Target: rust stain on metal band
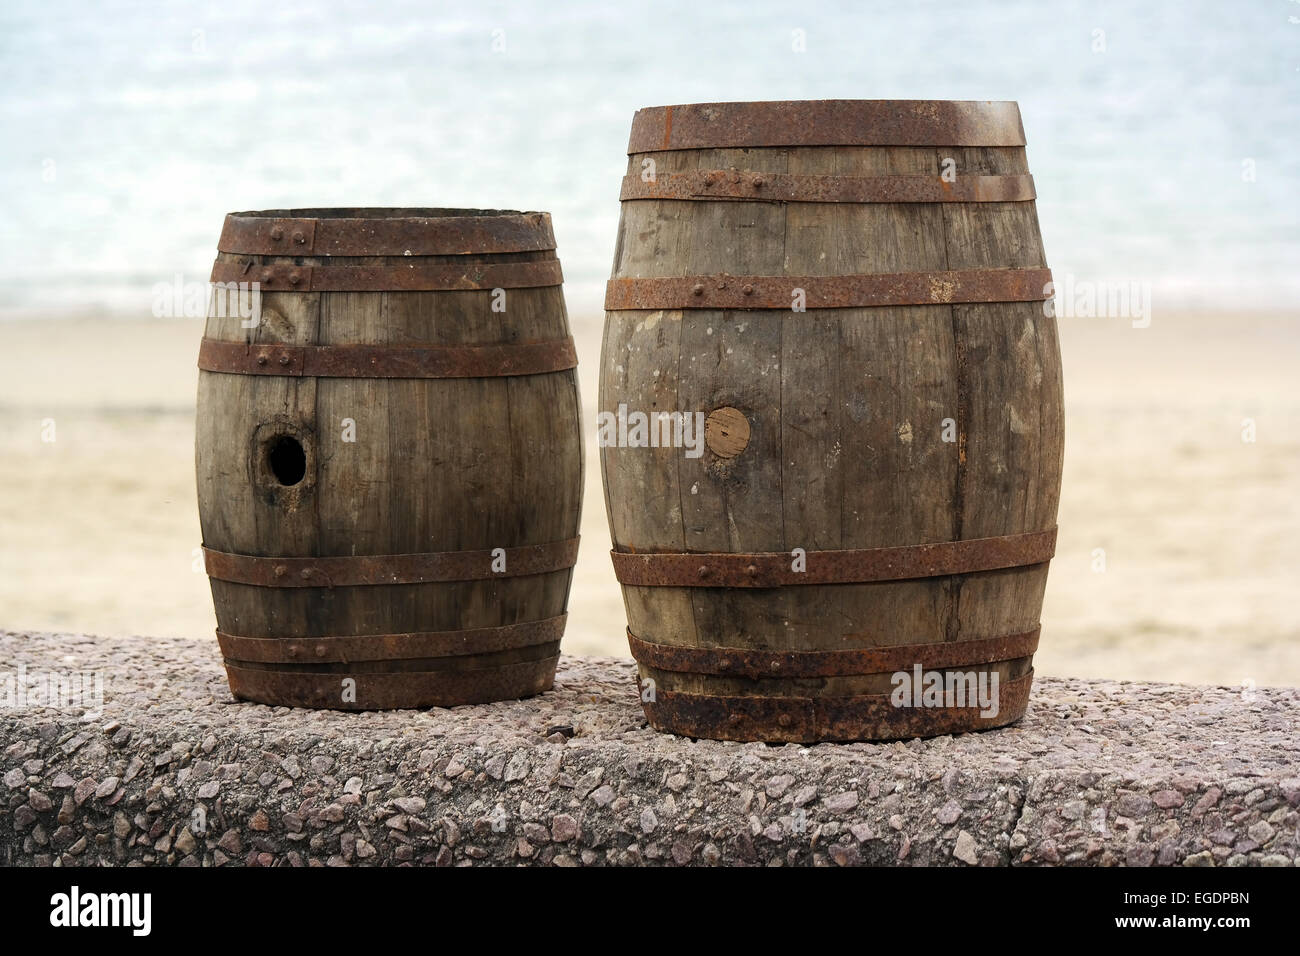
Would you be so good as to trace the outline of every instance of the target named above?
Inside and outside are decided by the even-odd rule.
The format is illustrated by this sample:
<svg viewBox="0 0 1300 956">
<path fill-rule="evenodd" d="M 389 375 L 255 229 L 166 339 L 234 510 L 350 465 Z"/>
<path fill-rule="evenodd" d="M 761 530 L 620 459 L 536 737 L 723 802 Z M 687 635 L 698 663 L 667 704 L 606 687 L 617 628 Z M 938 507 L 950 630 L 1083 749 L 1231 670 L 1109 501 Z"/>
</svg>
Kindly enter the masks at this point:
<svg viewBox="0 0 1300 956">
<path fill-rule="evenodd" d="M 527 576 L 563 570 L 574 566 L 580 538 L 576 538 L 544 544 L 504 549 L 504 570 L 493 571 L 494 562 L 500 567 L 499 555 L 490 550 L 404 554 L 315 557 L 264 557 L 229 553 L 203 548 L 206 568 L 210 577 L 235 583 L 274 588 L 358 586 L 481 580 Z"/>
<path fill-rule="evenodd" d="M 572 337 L 558 340 L 481 346 L 391 347 L 350 345 L 342 346 L 302 346 L 282 344 L 251 344 L 202 339 L 197 367 L 205 371 L 231 374 L 339 378 L 465 378 L 519 376 L 550 373 L 575 368 L 578 362 Z"/>
<path fill-rule="evenodd" d="M 766 309 L 791 310 L 801 294 L 805 310 L 935 304 L 1040 301 L 1049 298 L 1050 269 L 966 270 L 831 276 L 735 276 L 728 274 L 641 278 L 617 278 L 607 281 L 605 310 Z"/>
<path fill-rule="evenodd" d="M 319 218 L 307 216 L 288 217 L 256 212 L 231 213 L 226 217 L 218 246 L 220 252 L 240 254 L 300 256 L 465 255 L 546 251 L 556 249 L 549 213 L 524 213 L 504 215 L 419 216 L 367 216 L 366 212 L 379 213 L 384 210 L 333 210 L 334 215 Z M 449 210 L 469 214 L 477 210 Z"/>
<path fill-rule="evenodd" d="M 257 283 L 260 292 L 403 291 L 466 291 L 560 286 L 564 280 L 558 258 L 514 263 L 422 264 L 411 262 L 380 266 L 338 265 L 299 265 L 280 263 L 259 266 L 251 261 L 216 261 L 209 276 L 212 283 Z"/>
<path fill-rule="evenodd" d="M 273 705 L 345 710 L 374 710 L 433 707 L 447 707 L 529 697 L 551 689 L 558 658 L 557 654 L 543 659 L 471 670 L 458 670 L 392 673 L 318 673 L 264 669 L 240 666 L 239 662 L 224 661 L 230 687 L 236 698 Z M 344 701 L 344 679 L 353 682 L 349 699 Z"/>
<path fill-rule="evenodd" d="M 789 175 L 731 169 L 658 174 L 654 181 L 646 182 L 638 173 L 624 177 L 620 200 L 728 200 L 817 203 L 933 203 L 956 202 L 1010 202 L 1034 200 L 1035 194 L 1032 175 L 964 175 L 949 183 L 937 175 L 908 175 L 869 177 Z"/>
<path fill-rule="evenodd" d="M 796 146 L 963 146 L 1014 147 L 1026 145 L 1017 103 L 1013 101 L 818 100 L 695 104 L 639 109 L 634 116 L 628 150 L 632 154 L 667 150 Z"/>
<path fill-rule="evenodd" d="M 971 573 L 1035 565 L 1049 561 L 1054 553 L 1057 529 L 1006 536 L 878 549 L 807 551 L 805 571 L 793 571 L 790 552 L 740 553 L 699 553 L 695 552 L 641 553 L 610 551 L 616 575 L 622 585 L 638 586 L 763 588 L 902 580 Z"/>
<path fill-rule="evenodd" d="M 928 668 L 962 667 L 1012 660 L 1032 655 L 1038 646 L 1040 628 L 1027 632 L 982 640 L 887 646 L 828 651 L 780 651 L 737 648 L 709 648 L 674 646 L 643 641 L 628 631 L 628 640 L 634 658 L 640 663 L 658 670 L 719 676 L 741 676 L 751 678 L 796 678 L 864 675 L 909 670 L 916 665 Z"/>
<path fill-rule="evenodd" d="M 339 662 L 402 660 L 476 655 L 559 642 L 563 636 L 567 614 L 547 619 L 503 626 L 449 631 L 292 638 L 251 637 L 228 634 L 218 629 L 216 633 L 223 656 L 228 660 L 271 663 L 281 662 L 307 664 Z"/>
<path fill-rule="evenodd" d="M 978 707 L 895 707 L 889 694 L 823 698 L 718 696 L 682 693 L 656 689 L 653 699 L 641 703 L 649 723 L 657 730 L 692 737 L 742 741 L 819 742 L 902 739 L 966 732 L 1004 726 L 1022 718 L 1026 709 L 1033 675 L 1032 669 L 1021 677 L 998 684 L 997 714 L 984 716 Z"/>
</svg>

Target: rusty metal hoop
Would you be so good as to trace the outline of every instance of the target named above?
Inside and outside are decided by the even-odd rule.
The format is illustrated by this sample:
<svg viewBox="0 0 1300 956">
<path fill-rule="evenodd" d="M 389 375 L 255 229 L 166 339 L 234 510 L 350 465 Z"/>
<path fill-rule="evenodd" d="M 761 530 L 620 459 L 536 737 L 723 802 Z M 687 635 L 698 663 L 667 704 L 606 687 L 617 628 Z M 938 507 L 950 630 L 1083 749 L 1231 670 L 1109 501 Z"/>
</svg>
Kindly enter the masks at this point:
<svg viewBox="0 0 1300 956">
<path fill-rule="evenodd" d="M 221 552 L 203 547 L 206 569 L 209 577 L 235 583 L 275 588 L 362 586 L 481 580 L 520 577 L 568 569 L 575 565 L 580 538 L 574 538 L 544 544 L 491 550 L 378 555 L 307 557 L 267 557 Z M 492 569 L 502 560 L 505 567 L 500 572 Z"/>
<path fill-rule="evenodd" d="M 796 175 L 734 170 L 698 170 L 658 173 L 652 181 L 634 173 L 623 178 L 620 201 L 649 200 L 727 200 L 814 203 L 884 203 L 1011 202 L 1034 200 L 1036 195 L 1032 175 L 964 175 L 950 182 L 937 175 L 906 175 L 869 177 Z"/>
<path fill-rule="evenodd" d="M 284 344 L 251 344 L 202 339 L 197 367 L 205 371 L 230 374 L 343 378 L 453 378 L 519 376 L 549 373 L 575 368 L 578 362 L 572 337 L 559 340 L 478 346 L 396 347 L 360 346 L 304 346 Z"/>
<path fill-rule="evenodd" d="M 640 109 L 633 118 L 628 154 L 670 150 L 796 146 L 954 146 L 1021 147 L 1026 144 L 1017 103 L 1004 101 L 838 100 L 684 104 Z"/>
<path fill-rule="evenodd" d="M 737 276 L 729 274 L 608 279 L 605 306 L 606 311 L 650 309 L 661 310 L 712 309 L 782 309 L 796 315 L 816 309 L 881 307 L 885 306 L 1040 301 L 1050 297 L 1051 270 L 1039 269 L 988 269 L 824 276 Z"/>
<path fill-rule="evenodd" d="M 890 581 L 982 572 L 1046 563 L 1054 556 L 1057 528 L 1023 534 L 886 548 L 805 552 L 805 570 L 794 571 L 790 552 L 736 553 L 677 552 L 649 553 L 610 551 L 617 578 L 624 585 L 654 587 L 725 587 L 758 588 Z"/>
</svg>

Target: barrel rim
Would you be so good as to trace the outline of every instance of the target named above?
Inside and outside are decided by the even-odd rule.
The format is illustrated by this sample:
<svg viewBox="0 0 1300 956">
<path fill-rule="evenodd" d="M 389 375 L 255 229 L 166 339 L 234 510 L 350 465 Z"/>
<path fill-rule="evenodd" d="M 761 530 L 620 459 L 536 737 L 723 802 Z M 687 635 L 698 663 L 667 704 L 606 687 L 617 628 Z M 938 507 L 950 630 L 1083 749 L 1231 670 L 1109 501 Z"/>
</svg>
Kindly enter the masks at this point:
<svg viewBox="0 0 1300 956">
<path fill-rule="evenodd" d="M 241 255 L 306 256 L 387 256 L 468 255 L 548 252 L 556 248 L 549 212 L 490 209 L 423 207 L 323 207 L 319 208 L 253 210 L 227 213 L 218 243 L 218 252 Z"/>
<path fill-rule="evenodd" d="M 1024 147 L 1025 139 L 1017 100 L 958 100 L 826 99 L 820 100 L 740 101 L 685 104 L 641 108 L 634 114 L 628 154 L 684 149 L 759 148 L 791 146 L 951 146 Z"/>
<path fill-rule="evenodd" d="M 550 217 L 548 212 L 504 209 L 441 207 L 306 207 L 298 208 L 234 211 L 226 214 L 231 218 L 276 219 L 380 220 L 385 221 L 396 219 L 477 219 L 507 217 Z"/>
</svg>

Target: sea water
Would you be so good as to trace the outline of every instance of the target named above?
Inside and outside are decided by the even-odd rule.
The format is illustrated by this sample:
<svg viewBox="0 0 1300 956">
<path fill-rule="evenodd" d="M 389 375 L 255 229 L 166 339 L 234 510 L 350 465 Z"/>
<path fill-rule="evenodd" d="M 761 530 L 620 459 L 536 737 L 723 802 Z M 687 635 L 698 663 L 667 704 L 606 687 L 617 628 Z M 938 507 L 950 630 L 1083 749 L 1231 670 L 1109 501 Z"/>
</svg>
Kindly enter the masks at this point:
<svg viewBox="0 0 1300 956">
<path fill-rule="evenodd" d="M 808 3 L 722 2 L 373 3 L 320 0 L 291 8 L 256 0 L 187 3 L 6 0 L 0 17 L 0 315 L 99 311 L 147 316 L 158 283 L 205 282 L 223 215 L 230 210 L 316 205 L 456 205 L 550 210 L 573 314 L 581 323 L 597 321 L 612 257 L 630 119 L 637 107 L 699 101 L 823 98 L 1013 99 L 1020 102 L 1048 259 L 1059 281 L 1148 283 L 1154 309 L 1280 308 L 1300 303 L 1300 4 L 1291 0 L 1152 0 L 1144 4 L 1009 2 Z"/>
</svg>

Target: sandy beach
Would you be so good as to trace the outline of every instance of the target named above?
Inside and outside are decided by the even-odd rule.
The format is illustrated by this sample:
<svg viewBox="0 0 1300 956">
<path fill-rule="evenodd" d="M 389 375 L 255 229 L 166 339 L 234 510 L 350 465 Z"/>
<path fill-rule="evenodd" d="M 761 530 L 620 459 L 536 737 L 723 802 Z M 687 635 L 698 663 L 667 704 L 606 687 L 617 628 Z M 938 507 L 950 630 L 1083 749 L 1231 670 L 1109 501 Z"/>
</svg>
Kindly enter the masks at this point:
<svg viewBox="0 0 1300 956">
<path fill-rule="evenodd" d="M 1300 684 L 1300 610 L 1294 602 L 1300 556 L 1300 512 L 1295 467 L 1300 458 L 1300 395 L 1293 382 L 1300 335 L 1297 316 L 1164 315 L 1157 310 L 1150 328 L 1135 329 L 1125 320 L 1061 319 L 1067 403 L 1067 449 L 1058 547 L 1049 582 L 1037 669 L 1043 674 L 1262 686 Z M 66 319 L 0 321 L 0 627 L 181 637 L 213 642 L 214 620 L 205 576 L 196 557 L 199 535 L 193 471 L 194 362 L 201 320 Z M 573 654 L 625 654 L 622 601 L 611 568 L 594 428 L 600 315 L 575 316 L 589 446 L 583 536 L 564 647 Z M 1252 422 L 1255 441 L 1242 440 Z"/>
</svg>

